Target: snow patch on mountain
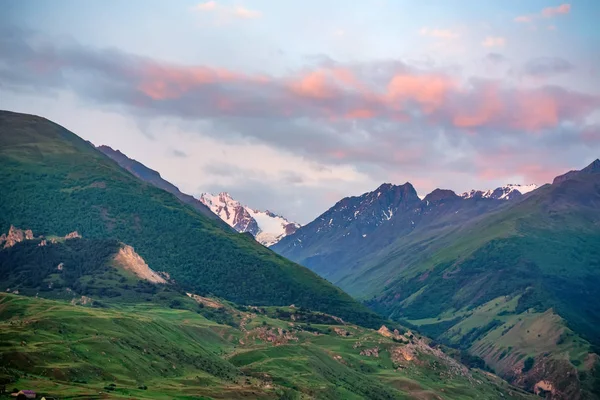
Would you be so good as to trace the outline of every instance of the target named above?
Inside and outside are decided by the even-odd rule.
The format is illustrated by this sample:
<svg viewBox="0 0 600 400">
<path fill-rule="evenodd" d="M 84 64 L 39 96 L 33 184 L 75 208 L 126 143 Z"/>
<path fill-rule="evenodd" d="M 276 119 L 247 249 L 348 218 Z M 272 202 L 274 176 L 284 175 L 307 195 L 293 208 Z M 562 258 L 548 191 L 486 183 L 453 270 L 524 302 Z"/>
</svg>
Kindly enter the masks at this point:
<svg viewBox="0 0 600 400">
<path fill-rule="evenodd" d="M 276 243 L 284 237 L 293 233 L 301 226 L 296 223 L 288 220 L 267 210 L 265 211 L 257 210 L 241 204 L 239 201 L 233 199 L 229 193 L 223 192 L 216 195 L 208 193 L 203 193 L 200 198 L 201 201 L 223 220 L 239 232 L 248 232 L 252 234 L 258 242 L 268 247 Z"/>
<path fill-rule="evenodd" d="M 509 200 L 519 196 L 530 192 L 538 188 L 537 184 L 522 185 L 518 184 L 509 184 L 495 189 L 485 190 L 487 191 L 479 190 L 473 190 L 463 193 L 459 196 L 465 199 L 474 198 L 489 198 L 503 200 Z"/>
</svg>

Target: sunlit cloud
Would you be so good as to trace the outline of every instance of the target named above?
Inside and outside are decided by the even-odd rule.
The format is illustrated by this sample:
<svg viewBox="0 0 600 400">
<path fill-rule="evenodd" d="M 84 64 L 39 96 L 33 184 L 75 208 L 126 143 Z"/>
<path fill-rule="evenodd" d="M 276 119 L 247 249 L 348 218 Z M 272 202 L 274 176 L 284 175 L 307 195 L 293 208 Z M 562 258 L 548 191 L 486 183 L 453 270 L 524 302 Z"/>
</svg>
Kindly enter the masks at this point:
<svg viewBox="0 0 600 400">
<path fill-rule="evenodd" d="M 174 121 L 196 135 L 218 142 L 268 147 L 273 152 L 327 166 L 348 166 L 364 175 L 381 177 L 381 171 L 426 171 L 440 179 L 450 173 L 499 179 L 516 175 L 542 179 L 555 169 L 533 170 L 536 163 L 547 167 L 549 155 L 569 151 L 569 160 L 578 159 L 581 149 L 598 145 L 598 131 L 593 119 L 600 111 L 600 93 L 586 93 L 564 87 L 547 85 L 541 80 L 483 79 L 458 68 L 388 59 L 369 61 L 340 61 L 323 57 L 277 74 L 267 74 L 207 65 L 187 65 L 166 62 L 121 51 L 97 49 L 54 40 L 32 39 L 24 32 L 0 34 L 0 82 L 11 82 L 3 87 L 6 93 L 29 93 L 67 92 L 87 103 L 113 109 L 145 122 L 160 119 Z M 573 67 L 569 61 L 553 57 L 535 58 L 522 65 L 493 50 L 484 58 L 490 65 L 507 64 L 518 74 L 539 78 L 569 73 Z M 186 154 L 170 151 L 171 160 L 194 160 L 194 155 L 179 142 L 160 150 L 181 149 Z M 525 149 L 540 148 L 545 152 L 528 159 L 514 151 L 520 146 Z M 491 165 L 492 156 L 501 152 L 506 155 L 506 166 L 498 167 Z M 297 176 L 281 176 L 272 179 L 299 183 Z M 491 36 L 492 47 L 498 47 L 498 38 Z M 432 176 L 414 176 L 424 183 Z M 303 183 L 310 178 L 302 175 Z"/>
<path fill-rule="evenodd" d="M 530 16 L 518 16 L 514 18 L 514 21 L 517 22 L 524 23 L 528 23 L 533 21 L 533 18 Z"/>
<path fill-rule="evenodd" d="M 192 10 L 196 12 L 213 15 L 214 17 L 218 18 L 218 22 L 223 22 L 233 18 L 242 19 L 255 19 L 261 17 L 262 13 L 258 11 L 249 9 L 242 6 L 229 6 L 221 4 L 211 0 L 211 1 L 200 3 L 193 7 Z"/>
<path fill-rule="evenodd" d="M 571 7 L 571 5 L 566 3 L 555 7 L 548 7 L 543 9 L 541 13 L 543 17 L 552 17 L 556 15 L 565 14 L 566 14 L 570 13 Z"/>
<path fill-rule="evenodd" d="M 241 18 L 252 19 L 261 17 L 262 14 L 258 11 L 254 10 L 252 10 L 239 6 L 233 8 L 233 14 Z"/>
<path fill-rule="evenodd" d="M 441 39 L 454 39 L 460 37 L 459 33 L 448 29 L 433 29 L 426 27 L 424 27 L 419 30 L 420 35 L 425 36 Z"/>
<path fill-rule="evenodd" d="M 542 18 L 550 18 L 561 15 L 569 14 L 571 10 L 571 4 L 565 3 L 558 6 L 552 7 L 547 7 L 543 9 L 538 13 L 534 14 L 524 15 L 518 16 L 514 18 L 514 21 L 520 23 L 530 23 L 537 19 Z"/>
</svg>

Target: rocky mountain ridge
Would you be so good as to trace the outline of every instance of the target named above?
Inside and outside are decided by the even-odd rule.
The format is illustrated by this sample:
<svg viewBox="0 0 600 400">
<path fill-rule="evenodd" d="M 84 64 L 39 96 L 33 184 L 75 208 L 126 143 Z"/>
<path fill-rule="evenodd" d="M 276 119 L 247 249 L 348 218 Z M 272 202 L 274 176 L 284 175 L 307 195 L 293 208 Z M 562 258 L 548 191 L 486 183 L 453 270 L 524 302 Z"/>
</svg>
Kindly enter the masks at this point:
<svg viewBox="0 0 600 400">
<path fill-rule="evenodd" d="M 301 225 L 287 219 L 268 210 L 264 211 L 254 209 L 247 206 L 243 205 L 238 201 L 233 199 L 228 192 L 222 192 L 217 195 L 207 193 L 203 193 L 200 197 L 200 201 L 230 226 L 239 232 L 243 233 L 247 232 L 253 235 L 258 242 L 268 247 L 276 243 L 284 237 L 293 234 Z"/>
</svg>

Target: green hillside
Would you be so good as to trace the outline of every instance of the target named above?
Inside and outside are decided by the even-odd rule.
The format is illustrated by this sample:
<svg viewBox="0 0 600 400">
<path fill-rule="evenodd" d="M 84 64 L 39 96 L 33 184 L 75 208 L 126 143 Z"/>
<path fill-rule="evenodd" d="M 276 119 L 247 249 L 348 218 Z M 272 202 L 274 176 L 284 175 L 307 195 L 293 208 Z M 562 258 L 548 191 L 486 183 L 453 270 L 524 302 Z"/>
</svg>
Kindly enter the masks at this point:
<svg viewBox="0 0 600 400">
<path fill-rule="evenodd" d="M 595 398 L 600 395 L 600 364 L 597 357 L 600 335 L 600 174 L 593 172 L 596 162 L 582 172 L 541 188 L 513 206 L 462 226 L 453 235 L 440 238 L 446 244 L 435 251 L 421 253 L 420 258 L 400 269 L 379 295 L 373 297 L 367 304 L 385 315 L 415 326 L 423 332 L 446 343 L 466 349 L 482 358 L 499 373 L 532 390 L 538 381 L 545 379 L 563 387 L 558 392 L 557 398 Z M 532 330 L 529 325 L 535 326 L 535 335 L 528 339 Z M 524 368 L 522 372 L 514 373 L 515 367 Z M 531 367 L 523 367 L 530 358 Z M 385 262 L 394 263 L 393 256 Z"/>
<path fill-rule="evenodd" d="M 24 229 L 31 229 L 37 234 L 62 236 L 76 230 L 86 239 L 113 239 L 132 245 L 153 270 L 167 272 L 182 287 L 200 294 L 211 294 L 243 304 L 264 305 L 300 305 L 333 313 L 349 320 L 373 327 L 381 326 L 382 320 L 343 292 L 307 269 L 290 262 L 265 248 L 247 236 L 224 230 L 218 223 L 202 215 L 170 194 L 136 178 L 85 141 L 58 125 L 40 117 L 0 111 L 0 187 L 8 190 L 0 190 L 0 231 L 6 232 L 11 224 Z"/>
<path fill-rule="evenodd" d="M 0 249 L 0 280 L 11 293 L 0 293 L 0 383 L 10 388 L 37 390 L 38 394 L 62 398 L 215 399 L 255 398 L 274 399 L 388 399 L 433 398 L 443 395 L 445 399 L 494 398 L 525 399 L 527 395 L 487 372 L 468 369 L 425 338 L 398 327 L 399 331 L 377 331 L 347 323 L 335 316 L 298 307 L 254 307 L 238 306 L 223 299 L 203 297 L 185 293 L 176 283 L 154 283 L 148 280 L 147 268 L 134 268 L 135 256 L 123 261 L 121 256 L 127 245 L 106 239 L 58 239 L 29 238 Z M 450 353 L 460 360 L 460 353 Z"/>
<path fill-rule="evenodd" d="M 234 326 L 217 323 L 194 311 L 161 307 L 153 303 L 122 305 L 103 309 L 0 293 L 0 379 L 11 389 L 35 389 L 38 393 L 63 399 L 86 398 L 187 399 L 409 399 L 442 398 L 447 399 L 525 399 L 530 397 L 487 372 L 465 369 L 450 358 L 427 346 L 416 336 L 403 344 L 356 325 L 340 325 L 333 320 L 319 323 L 290 322 L 276 317 L 302 312 L 297 309 L 267 307 L 253 310 L 237 309 L 227 303 L 221 303 L 222 309 L 234 319 Z M 365 349 L 377 349 L 377 356 L 365 354 Z"/>
</svg>

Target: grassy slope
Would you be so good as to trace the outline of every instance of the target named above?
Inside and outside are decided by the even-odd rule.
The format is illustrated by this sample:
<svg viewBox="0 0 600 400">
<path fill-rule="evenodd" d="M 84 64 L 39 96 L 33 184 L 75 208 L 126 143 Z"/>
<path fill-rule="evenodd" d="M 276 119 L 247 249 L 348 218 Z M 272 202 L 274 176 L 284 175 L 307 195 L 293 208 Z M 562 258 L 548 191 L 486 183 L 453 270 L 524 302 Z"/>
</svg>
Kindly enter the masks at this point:
<svg viewBox="0 0 600 400">
<path fill-rule="evenodd" d="M 580 178 L 542 188 L 527 199 L 506 210 L 494 214 L 461 228 L 447 245 L 399 271 L 396 280 L 389 283 L 382 295 L 370 302 L 374 308 L 397 319 L 408 319 L 426 333 L 467 349 L 483 358 L 500 373 L 532 389 L 534 383 L 510 371 L 523 365 L 524 359 L 531 357 L 537 361 L 530 375 L 543 368 L 565 386 L 571 385 L 597 391 L 600 376 L 592 377 L 600 368 L 587 353 L 593 350 L 589 342 L 598 345 L 600 338 L 600 305 L 597 301 L 600 284 L 600 237 L 598 205 L 599 174 Z M 485 314 L 475 311 L 492 303 L 507 295 L 515 302 L 511 315 L 499 315 L 503 310 L 493 310 Z M 536 335 L 531 339 L 525 321 L 536 325 Z"/>
<path fill-rule="evenodd" d="M 49 121 L 38 117 L 0 111 L 0 187 L 11 189 L 0 191 L 0 202 L 2 209 L 0 216 L 0 231 L 6 232 L 10 224 L 42 234 L 64 235 L 75 230 L 88 238 L 113 238 L 131 245 L 156 271 L 167 271 L 181 285 L 200 294 L 211 293 L 240 303 L 253 304 L 294 304 L 323 309 L 354 321 L 375 327 L 383 321 L 335 287 L 308 270 L 278 256 L 246 236 L 224 231 L 215 222 L 206 218 L 168 193 L 140 181 L 76 135 Z"/>
<path fill-rule="evenodd" d="M 373 331 L 353 325 L 340 326 L 333 322 L 308 325 L 302 322 L 292 322 L 275 318 L 282 313 L 297 313 L 297 309 L 238 310 L 225 302 L 223 306 L 241 328 L 216 323 L 193 311 L 165 308 L 153 303 L 121 305 L 114 304 L 108 309 L 99 309 L 9 294 L 0 294 L 0 375 L 14 379 L 9 387 L 34 388 L 43 393 L 65 398 L 126 398 L 155 399 L 216 398 L 225 399 L 246 398 L 393 399 L 414 398 L 429 399 L 440 395 L 447 399 L 497 399 L 501 392 L 505 398 L 520 399 L 528 397 L 493 377 L 474 370 L 466 376 L 452 372 L 445 361 L 430 354 L 417 353 L 412 361 L 393 361 L 390 355 L 394 348 L 406 346 L 383 337 Z M 275 345 L 259 333 L 268 330 L 275 332 L 283 326 L 293 338 Z M 361 350 L 379 346 L 379 357 L 360 355 Z M 345 328 L 351 336 L 335 334 L 334 328 Z M 316 336 L 307 329 L 323 332 Z"/>
</svg>

